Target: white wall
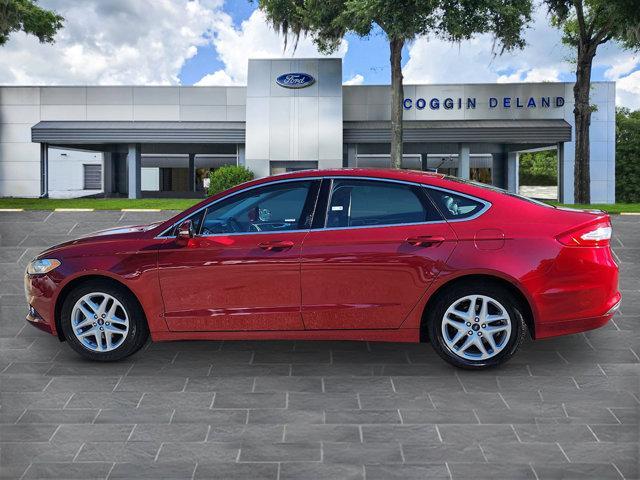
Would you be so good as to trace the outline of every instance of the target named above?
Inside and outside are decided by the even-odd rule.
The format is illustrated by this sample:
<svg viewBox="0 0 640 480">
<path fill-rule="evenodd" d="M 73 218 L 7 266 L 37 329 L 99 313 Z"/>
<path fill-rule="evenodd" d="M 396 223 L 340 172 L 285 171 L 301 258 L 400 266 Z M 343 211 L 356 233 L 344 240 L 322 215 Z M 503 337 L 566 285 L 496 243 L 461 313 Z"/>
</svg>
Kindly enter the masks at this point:
<svg viewBox="0 0 640 480">
<path fill-rule="evenodd" d="M 97 194 L 104 190 L 84 190 L 84 169 L 83 165 L 87 164 L 103 166 L 103 154 L 99 152 L 91 152 L 65 149 L 49 148 L 49 195 L 53 198 L 69 198 L 75 196 L 79 196 Z"/>
<path fill-rule="evenodd" d="M 320 168 L 342 166 L 342 120 L 390 120 L 390 88 L 386 86 L 341 86 L 341 62 L 337 59 L 252 60 L 249 64 L 249 87 L 0 87 L 0 196 L 38 197 L 40 193 L 40 145 L 31 142 L 31 127 L 42 120 L 115 121 L 149 120 L 192 121 L 247 121 L 246 164 L 259 176 L 269 175 L 269 161 L 307 160 L 319 162 Z M 477 106 L 474 110 L 414 109 L 405 111 L 405 119 L 562 118 L 573 126 L 573 96 L 571 83 L 539 83 L 533 84 L 422 85 L 407 85 L 404 92 L 407 98 L 477 97 Z M 593 82 L 590 99 L 597 109 L 592 116 L 591 135 L 591 194 L 593 202 L 611 203 L 615 201 L 615 84 L 611 82 Z M 536 109 L 487 109 L 485 98 L 490 97 L 543 95 L 563 95 L 566 103 L 562 108 Z M 316 77 L 316 84 L 300 90 L 283 89 L 274 83 L 279 74 L 293 71 L 307 72 Z M 564 187 L 566 202 L 573 200 L 574 141 L 565 144 Z M 56 170 L 53 158 L 49 170 Z"/>
<path fill-rule="evenodd" d="M 141 167 L 141 191 L 160 191 L 160 169 L 152 167 Z"/>
<path fill-rule="evenodd" d="M 0 197 L 5 196 L 36 197 L 40 195 L 40 144 L 31 143 L 31 126 L 40 121 L 40 87 L 0 87 Z"/>
<path fill-rule="evenodd" d="M 320 168 L 342 167 L 342 64 L 340 59 L 294 59 L 288 60 L 250 59 L 248 69 L 246 141 L 245 161 L 247 167 L 259 177 L 270 175 L 270 161 L 316 161 Z M 315 83 L 307 87 L 298 89 L 284 88 L 276 83 L 276 78 L 283 73 L 304 72 L 314 77 Z"/>
<path fill-rule="evenodd" d="M 70 121 L 245 121 L 246 87 L 145 87 L 120 86 L 104 87 L 0 87 L 0 197 L 38 197 L 40 193 L 40 145 L 31 141 L 31 127 L 42 120 Z M 55 169 L 55 159 L 50 158 L 50 171 Z"/>
</svg>

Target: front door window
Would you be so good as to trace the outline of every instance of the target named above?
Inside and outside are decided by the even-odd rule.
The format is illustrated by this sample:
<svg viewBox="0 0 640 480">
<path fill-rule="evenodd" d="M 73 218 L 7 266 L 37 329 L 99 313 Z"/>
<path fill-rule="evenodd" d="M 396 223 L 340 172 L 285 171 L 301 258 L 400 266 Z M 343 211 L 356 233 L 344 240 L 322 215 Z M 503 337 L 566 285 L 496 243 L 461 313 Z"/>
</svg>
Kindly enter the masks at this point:
<svg viewBox="0 0 640 480">
<path fill-rule="evenodd" d="M 200 234 L 205 236 L 218 234 L 241 233 L 274 232 L 308 229 L 312 211 L 305 212 L 305 205 L 313 181 L 296 181 L 276 184 L 248 190 L 217 203 L 208 208 L 205 214 Z"/>
</svg>

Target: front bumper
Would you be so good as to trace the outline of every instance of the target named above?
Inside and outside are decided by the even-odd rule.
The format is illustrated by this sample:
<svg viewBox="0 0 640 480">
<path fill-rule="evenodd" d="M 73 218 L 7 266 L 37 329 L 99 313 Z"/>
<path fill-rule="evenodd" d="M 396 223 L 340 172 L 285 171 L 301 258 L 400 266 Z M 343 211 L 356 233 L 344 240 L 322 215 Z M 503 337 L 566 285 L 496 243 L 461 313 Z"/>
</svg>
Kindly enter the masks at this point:
<svg viewBox="0 0 640 480">
<path fill-rule="evenodd" d="M 50 324 L 46 322 L 33 306 L 30 305 L 29 308 L 28 314 L 26 315 L 26 319 L 31 325 L 48 333 L 53 334 L 52 328 Z"/>
<path fill-rule="evenodd" d="M 25 320 L 35 327 L 53 335 L 57 334 L 55 326 L 54 311 L 55 292 L 57 291 L 57 285 L 47 274 L 37 275 L 24 274 L 24 289 L 26 301 L 29 309 Z"/>
</svg>

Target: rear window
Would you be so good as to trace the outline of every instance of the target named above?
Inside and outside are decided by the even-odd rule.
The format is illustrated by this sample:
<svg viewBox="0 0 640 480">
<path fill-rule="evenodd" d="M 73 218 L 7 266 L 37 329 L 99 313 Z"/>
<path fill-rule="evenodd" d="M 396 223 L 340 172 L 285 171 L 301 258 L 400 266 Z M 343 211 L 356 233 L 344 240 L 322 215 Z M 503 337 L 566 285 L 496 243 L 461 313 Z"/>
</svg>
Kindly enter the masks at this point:
<svg viewBox="0 0 640 480">
<path fill-rule="evenodd" d="M 479 201 L 466 196 L 456 194 L 452 192 L 426 188 L 430 197 L 440 211 L 447 220 L 458 220 L 470 218 L 482 211 L 485 207 L 485 203 Z"/>
<path fill-rule="evenodd" d="M 454 181 L 459 183 L 463 183 L 467 184 L 497 193 L 509 196 L 524 201 L 549 208 L 556 208 L 556 207 L 547 203 L 528 197 L 519 194 L 513 193 L 501 188 L 495 186 L 482 183 L 471 180 L 462 179 L 455 177 L 447 176 L 446 179 L 450 181 Z"/>
</svg>

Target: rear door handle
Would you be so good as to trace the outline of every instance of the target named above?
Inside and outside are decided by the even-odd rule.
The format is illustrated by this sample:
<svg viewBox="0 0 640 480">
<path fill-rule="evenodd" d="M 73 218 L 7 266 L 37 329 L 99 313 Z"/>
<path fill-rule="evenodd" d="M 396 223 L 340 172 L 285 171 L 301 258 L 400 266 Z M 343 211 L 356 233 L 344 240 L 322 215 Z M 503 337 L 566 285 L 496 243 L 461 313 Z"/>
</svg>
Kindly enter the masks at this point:
<svg viewBox="0 0 640 480">
<path fill-rule="evenodd" d="M 406 242 L 414 246 L 426 247 L 440 244 L 445 241 L 445 238 L 441 236 L 418 236 L 414 237 L 410 237 L 406 239 Z"/>
<path fill-rule="evenodd" d="M 294 246 L 294 242 L 287 240 L 283 240 L 281 241 L 267 241 L 259 244 L 258 246 L 262 249 L 268 251 L 281 251 L 290 249 Z"/>
</svg>

